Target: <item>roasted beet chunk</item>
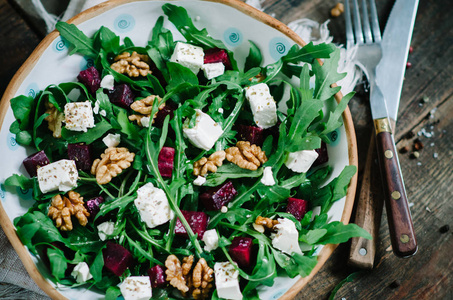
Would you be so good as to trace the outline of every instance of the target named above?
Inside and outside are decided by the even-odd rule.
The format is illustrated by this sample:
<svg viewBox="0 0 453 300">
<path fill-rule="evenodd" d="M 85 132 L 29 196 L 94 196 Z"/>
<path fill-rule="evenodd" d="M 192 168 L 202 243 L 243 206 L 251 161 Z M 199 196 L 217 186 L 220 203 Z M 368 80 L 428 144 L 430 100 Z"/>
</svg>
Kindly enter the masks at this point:
<svg viewBox="0 0 453 300">
<path fill-rule="evenodd" d="M 163 177 L 171 178 L 174 165 L 174 163 L 175 149 L 170 147 L 163 147 L 160 152 L 158 158 L 158 168 L 161 175 Z"/>
<path fill-rule="evenodd" d="M 43 150 L 40 151 L 29 156 L 25 159 L 24 159 L 23 163 L 25 168 L 31 177 L 33 177 L 37 176 L 37 169 L 50 163 L 49 159 L 48 158 Z"/>
<path fill-rule="evenodd" d="M 262 146 L 264 139 L 264 129 L 261 128 L 256 126 L 240 125 L 239 124 L 237 128 L 238 132 L 238 139 L 244 141 L 248 141 L 252 144 L 254 144 L 258 146 Z"/>
<path fill-rule="evenodd" d="M 294 198 L 288 198 L 288 203 L 287 205 L 286 212 L 292 214 L 296 219 L 300 221 L 303 218 L 307 211 L 307 201 L 305 200 Z"/>
<path fill-rule="evenodd" d="M 318 157 L 312 165 L 312 167 L 314 167 L 322 164 L 328 162 L 329 159 L 327 149 L 327 145 L 325 142 L 321 142 L 321 147 L 315 150 L 319 155 Z"/>
<path fill-rule="evenodd" d="M 239 267 L 247 269 L 251 267 L 252 261 L 252 250 L 253 242 L 252 244 L 253 239 L 248 237 L 235 237 L 232 242 L 229 248 L 229 253 L 231 257 L 234 261 L 238 263 Z"/>
<path fill-rule="evenodd" d="M 167 115 L 170 115 L 170 121 L 174 116 L 174 112 L 177 108 L 177 106 L 173 103 L 168 101 L 164 104 L 166 105 L 160 110 L 159 110 L 154 119 L 154 126 L 161 128 Z"/>
<path fill-rule="evenodd" d="M 91 67 L 87 69 L 82 71 L 81 71 L 77 77 L 78 81 L 80 82 L 85 85 L 85 86 L 92 95 L 95 95 L 97 90 L 100 88 L 101 78 L 100 80 L 100 75 L 98 71 L 95 67 Z"/>
<path fill-rule="evenodd" d="M 205 64 L 222 62 L 224 65 L 226 70 L 231 70 L 232 68 L 230 60 L 228 56 L 228 53 L 223 49 L 216 48 L 213 48 L 205 50 L 204 63 Z"/>
<path fill-rule="evenodd" d="M 94 219 L 97 214 L 100 210 L 100 204 L 104 202 L 104 198 L 102 196 L 98 196 L 98 197 L 93 198 L 86 201 L 85 206 L 87 210 L 90 214 L 90 218 L 93 219 Z"/>
<path fill-rule="evenodd" d="M 148 270 L 148 274 L 150 278 L 151 286 L 153 288 L 162 288 L 166 286 L 165 274 L 164 269 L 159 265 L 157 265 L 149 269 Z"/>
<path fill-rule="evenodd" d="M 206 209 L 207 210 L 219 210 L 225 205 L 231 201 L 237 194 L 237 192 L 234 187 L 230 180 L 222 185 L 210 189 L 199 196 L 199 198 L 202 202 Z"/>
<path fill-rule="evenodd" d="M 87 172 L 91 170 L 92 161 L 91 152 L 91 147 L 90 145 L 82 144 L 68 144 L 68 158 L 75 161 L 77 169 Z"/>
<path fill-rule="evenodd" d="M 208 216 L 203 212 L 186 211 L 182 210 L 182 213 L 194 233 L 194 234 L 198 234 L 198 239 L 202 239 L 203 235 L 206 230 L 208 221 Z M 182 237 L 189 238 L 186 230 L 179 218 L 178 218 L 176 222 L 175 229 L 175 234 Z"/>
<path fill-rule="evenodd" d="M 133 259 L 131 253 L 126 249 L 120 245 L 112 242 L 107 242 L 107 245 L 105 249 L 103 249 L 103 253 L 104 265 L 106 269 L 107 269 L 117 276 L 121 276 L 124 272 L 131 264 Z"/>
<path fill-rule="evenodd" d="M 115 86 L 113 91 L 108 94 L 110 101 L 114 104 L 121 107 L 125 108 L 129 108 L 130 106 L 134 101 L 135 96 L 132 90 L 129 85 L 125 84 L 121 84 L 116 86 Z"/>
</svg>

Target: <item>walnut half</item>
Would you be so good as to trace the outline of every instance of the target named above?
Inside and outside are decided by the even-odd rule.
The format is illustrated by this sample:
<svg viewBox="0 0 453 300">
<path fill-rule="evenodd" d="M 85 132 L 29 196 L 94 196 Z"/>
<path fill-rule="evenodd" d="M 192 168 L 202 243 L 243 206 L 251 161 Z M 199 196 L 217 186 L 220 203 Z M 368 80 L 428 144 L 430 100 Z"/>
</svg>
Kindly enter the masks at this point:
<svg viewBox="0 0 453 300">
<path fill-rule="evenodd" d="M 71 216 L 75 215 L 80 225 L 84 226 L 88 223 L 88 219 L 86 218 L 90 216 L 84 205 L 83 198 L 82 196 L 81 198 L 79 193 L 72 191 L 68 191 L 68 197 L 57 195 L 52 198 L 51 206 L 49 207 L 48 214 L 56 223 L 56 227 L 63 231 L 69 231 L 73 229 L 73 225 L 72 223 Z"/>
<path fill-rule="evenodd" d="M 223 166 L 222 165 L 226 155 L 225 151 L 222 150 L 212 153 L 208 158 L 204 157 L 194 163 L 193 168 L 193 176 L 197 176 L 201 175 L 202 176 L 206 175 L 208 171 L 215 173 L 217 171 L 217 167 Z"/>
<path fill-rule="evenodd" d="M 113 177 L 115 177 L 121 173 L 125 169 L 130 167 L 134 159 L 135 154 L 130 152 L 127 148 L 121 147 L 108 147 L 105 151 L 101 156 L 101 158 L 94 161 L 91 169 L 91 173 L 96 176 L 96 181 L 100 184 L 106 184 L 111 181 Z"/>
<path fill-rule="evenodd" d="M 260 147 L 254 144 L 251 145 L 249 141 L 240 141 L 236 143 L 236 147 L 231 147 L 225 150 L 226 154 L 226 159 L 242 168 L 252 170 L 257 170 L 260 165 L 265 163 L 268 160 L 266 156 L 264 151 L 262 151 Z"/>
<path fill-rule="evenodd" d="M 115 61 L 111 66 L 112 69 L 117 72 L 122 74 L 126 74 L 130 77 L 134 77 L 145 76 L 152 73 L 149 66 L 150 60 L 148 56 L 140 54 L 134 51 L 132 54 L 127 52 L 123 52 L 123 53 L 115 57 Z"/>
</svg>

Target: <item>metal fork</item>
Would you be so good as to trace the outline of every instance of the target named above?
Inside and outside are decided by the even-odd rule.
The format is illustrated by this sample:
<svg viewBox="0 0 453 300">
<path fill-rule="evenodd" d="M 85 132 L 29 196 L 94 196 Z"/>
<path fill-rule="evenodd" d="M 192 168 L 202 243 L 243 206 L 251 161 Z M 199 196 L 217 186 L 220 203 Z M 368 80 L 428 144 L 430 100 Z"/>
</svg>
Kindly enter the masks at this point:
<svg viewBox="0 0 453 300">
<path fill-rule="evenodd" d="M 375 0 L 369 0 L 369 8 L 366 0 L 361 0 L 361 7 L 359 7 L 357 0 L 345 0 L 345 22 L 346 28 L 347 48 L 357 47 L 357 55 L 358 65 L 364 72 L 368 80 L 370 87 L 370 97 L 382 95 L 380 90 L 375 81 L 375 75 L 376 67 L 382 56 L 381 43 L 381 36 L 376 9 Z M 371 233 L 374 240 L 367 240 L 363 238 L 353 238 L 351 241 L 351 246 L 349 258 L 349 264 L 358 267 L 371 269 L 373 267 L 376 249 L 376 238 L 378 234 L 383 205 L 382 201 L 373 196 L 371 189 L 371 168 L 375 146 L 374 129 L 371 137 L 368 154 L 365 167 L 363 173 L 363 180 L 356 209 L 355 223 Z M 352 10 L 349 2 L 352 1 Z M 354 18 L 351 20 L 351 13 Z"/>
</svg>

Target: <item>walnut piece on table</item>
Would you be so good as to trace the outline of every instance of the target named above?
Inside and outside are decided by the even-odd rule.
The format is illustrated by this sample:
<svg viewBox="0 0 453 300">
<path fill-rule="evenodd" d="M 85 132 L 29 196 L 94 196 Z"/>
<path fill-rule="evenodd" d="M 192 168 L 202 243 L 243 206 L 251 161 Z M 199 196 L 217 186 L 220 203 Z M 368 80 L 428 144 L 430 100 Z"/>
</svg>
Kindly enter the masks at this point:
<svg viewBox="0 0 453 300">
<path fill-rule="evenodd" d="M 231 147 L 225 150 L 226 154 L 226 159 L 242 168 L 250 170 L 256 170 L 263 164 L 268 160 L 266 156 L 264 151 L 262 151 L 260 147 L 247 141 L 240 141 L 236 143 L 236 147 Z"/>
<path fill-rule="evenodd" d="M 73 228 L 73 224 L 71 218 L 73 215 L 78 219 L 80 225 L 84 226 L 88 223 L 88 219 L 86 218 L 90 216 L 84 205 L 83 198 L 82 196 L 81 198 L 79 193 L 72 191 L 68 191 L 68 197 L 62 196 L 58 194 L 52 198 L 51 206 L 49 208 L 48 212 L 48 216 L 52 218 L 56 223 L 56 227 L 63 231 L 71 231 Z"/>
<path fill-rule="evenodd" d="M 128 52 L 124 52 L 114 58 L 114 62 L 111 66 L 112 69 L 117 72 L 122 74 L 126 74 L 130 77 L 134 77 L 145 76 L 152 73 L 149 66 L 150 60 L 147 55 L 139 54 L 135 51 L 132 54 Z"/>
<path fill-rule="evenodd" d="M 222 165 L 226 155 L 225 151 L 222 150 L 214 152 L 208 158 L 204 157 L 194 163 L 193 168 L 193 175 L 198 176 L 202 176 L 206 175 L 208 171 L 214 173 L 217 171 L 217 167 L 223 166 Z"/>
<path fill-rule="evenodd" d="M 57 138 L 61 138 L 62 123 L 65 119 L 64 113 L 59 111 L 53 104 L 48 101 L 45 101 L 45 109 L 46 107 L 45 113 L 50 115 L 44 118 L 48 123 L 48 129 L 52 131 L 53 133 L 53 137 Z"/>
<path fill-rule="evenodd" d="M 130 152 L 127 148 L 121 147 L 108 147 L 105 151 L 101 156 L 101 158 L 94 161 L 91 170 L 91 174 L 96 175 L 96 180 L 100 185 L 109 183 L 112 179 L 118 175 L 125 169 L 129 168 L 134 159 L 135 154 Z"/>
<path fill-rule="evenodd" d="M 136 121 L 139 126 L 145 127 L 142 121 L 142 118 L 149 118 L 151 114 L 154 102 L 156 100 L 161 103 L 162 98 L 156 95 L 150 95 L 150 96 L 134 102 L 130 106 L 133 111 L 140 113 L 138 114 L 130 115 L 129 118 L 130 121 Z M 165 106 L 165 103 L 162 103 L 158 105 L 158 111 L 162 110 Z M 157 112 L 153 115 L 152 120 L 153 124 L 155 116 L 156 118 Z"/>
</svg>

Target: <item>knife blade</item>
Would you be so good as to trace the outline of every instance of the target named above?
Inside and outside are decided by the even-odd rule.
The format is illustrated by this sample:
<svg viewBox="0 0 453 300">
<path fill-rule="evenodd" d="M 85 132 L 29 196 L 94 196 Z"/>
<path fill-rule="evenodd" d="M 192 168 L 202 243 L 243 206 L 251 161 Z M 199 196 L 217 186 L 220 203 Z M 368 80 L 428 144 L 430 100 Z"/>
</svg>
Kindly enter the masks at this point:
<svg viewBox="0 0 453 300">
<path fill-rule="evenodd" d="M 377 78 L 382 89 L 386 104 L 391 128 L 395 131 L 395 126 L 404 74 L 406 69 L 405 64 L 401 64 L 393 65 L 391 71 L 386 73 L 386 69 L 381 65 L 389 65 L 394 61 L 407 61 L 418 1 L 397 0 L 394 5 L 388 18 L 381 43 L 383 55 L 380 67 L 376 70 Z M 373 240 L 369 240 L 359 237 L 351 239 L 351 245 L 348 264 L 360 268 L 373 269 L 376 250 L 376 239 L 378 235 L 380 225 L 383 201 L 375 195 L 377 186 L 371 184 L 373 164 L 375 160 L 375 141 L 374 133 L 372 133 L 361 185 L 354 222 L 371 233 Z M 403 39 L 399 43 L 404 46 L 395 48 L 392 43 L 396 35 Z M 411 16 L 402 17 L 403 14 L 407 14 Z M 396 29 L 401 32 L 396 34 Z"/>
<path fill-rule="evenodd" d="M 393 252 L 400 257 L 409 257 L 417 252 L 417 244 L 405 188 L 394 141 L 392 128 L 390 119 L 396 120 L 397 111 L 399 102 L 410 41 L 419 0 L 398 0 L 395 4 L 390 16 L 392 18 L 386 26 L 384 33 L 385 42 L 382 42 L 383 52 L 383 57 L 376 70 L 376 83 L 380 88 L 376 89 L 377 92 L 370 96 L 370 103 L 376 136 L 376 145 L 384 190 L 386 207 Z"/>
</svg>

